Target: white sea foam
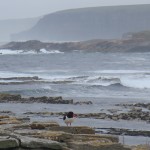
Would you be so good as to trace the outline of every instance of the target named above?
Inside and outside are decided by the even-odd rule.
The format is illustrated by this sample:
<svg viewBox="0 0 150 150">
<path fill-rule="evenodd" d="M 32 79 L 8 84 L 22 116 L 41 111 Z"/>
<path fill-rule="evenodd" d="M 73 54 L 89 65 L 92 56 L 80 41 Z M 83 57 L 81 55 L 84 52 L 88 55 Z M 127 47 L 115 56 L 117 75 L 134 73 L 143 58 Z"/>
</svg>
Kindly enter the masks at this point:
<svg viewBox="0 0 150 150">
<path fill-rule="evenodd" d="M 75 75 L 71 74 L 73 75 L 64 74 L 64 72 L 59 72 L 59 76 L 57 73 L 56 75 L 52 73 L 48 72 L 45 71 L 41 73 L 40 71 L 26 73 L 22 73 L 6 71 L 0 71 L 0 78 L 22 77 L 29 77 L 38 76 L 42 81 L 59 83 L 64 84 L 72 84 L 89 85 L 94 86 L 92 85 L 108 86 L 116 84 L 119 84 L 126 87 L 134 88 L 138 88 L 142 89 L 146 88 L 150 88 L 150 76 L 149 72 L 145 71 L 132 71 L 127 70 L 128 74 L 120 74 L 120 72 L 125 72 L 123 71 L 119 71 L 119 70 L 115 72 L 115 70 L 112 71 L 108 70 L 109 71 L 104 71 L 104 73 L 101 72 L 99 75 L 97 73 L 93 75 L 89 75 L 88 73 L 83 75 L 79 75 L 77 74 Z M 12 82 L 7 80 L 4 82 Z M 113 71 L 113 75 L 112 73 Z"/>
<path fill-rule="evenodd" d="M 23 52 L 23 50 L 13 50 L 5 49 L 1 49 L 0 52 L 0 54 L 5 55 L 14 55 L 19 54 Z"/>
<path fill-rule="evenodd" d="M 58 50 L 51 50 L 49 51 L 45 49 L 40 49 L 40 53 L 46 53 L 51 54 L 55 53 L 53 54 L 57 53 L 55 54 L 59 53 L 63 53 L 65 52 L 61 52 Z"/>
<path fill-rule="evenodd" d="M 92 71 L 92 72 L 94 72 L 94 73 L 103 73 L 103 74 L 137 74 L 137 73 L 150 73 L 150 71 L 144 71 L 144 70 L 96 70 L 96 71 Z M 90 72 L 91 72 L 91 71 Z"/>
<path fill-rule="evenodd" d="M 16 50 L 4 49 L 0 49 L 0 55 L 16 55 L 20 54 L 18 55 L 23 54 L 62 54 L 65 52 L 61 52 L 58 50 L 53 50 L 49 51 L 45 49 L 40 49 L 40 51 L 38 52 L 35 50 Z"/>
<path fill-rule="evenodd" d="M 122 77 L 121 79 L 121 83 L 125 86 L 135 88 L 140 88 L 142 89 L 146 88 L 150 88 L 150 76 L 148 77 L 149 76 L 145 77 L 147 76 L 139 77 L 140 78 L 136 77 L 132 76 L 133 77 L 129 76 L 131 77 Z"/>
</svg>

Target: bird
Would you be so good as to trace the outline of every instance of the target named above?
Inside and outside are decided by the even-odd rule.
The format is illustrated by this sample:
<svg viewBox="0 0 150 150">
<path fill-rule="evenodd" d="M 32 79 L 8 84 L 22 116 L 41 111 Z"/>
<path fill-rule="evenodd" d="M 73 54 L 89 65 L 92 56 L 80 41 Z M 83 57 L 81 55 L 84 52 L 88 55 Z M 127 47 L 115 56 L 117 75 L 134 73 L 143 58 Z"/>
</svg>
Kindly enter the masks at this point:
<svg viewBox="0 0 150 150">
<path fill-rule="evenodd" d="M 75 114 L 71 111 L 70 111 L 64 115 L 63 119 L 67 126 L 70 124 L 70 127 L 71 125 L 74 121 L 77 116 L 76 114 Z"/>
</svg>

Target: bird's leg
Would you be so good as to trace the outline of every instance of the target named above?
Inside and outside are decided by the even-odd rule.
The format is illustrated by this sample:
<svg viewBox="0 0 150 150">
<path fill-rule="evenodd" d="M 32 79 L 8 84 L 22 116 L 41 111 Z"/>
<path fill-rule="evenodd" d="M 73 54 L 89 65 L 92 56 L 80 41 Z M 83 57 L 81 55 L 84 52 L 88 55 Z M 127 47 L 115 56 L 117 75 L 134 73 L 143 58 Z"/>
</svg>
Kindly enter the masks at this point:
<svg viewBox="0 0 150 150">
<path fill-rule="evenodd" d="M 71 122 L 70 125 L 71 127 Z"/>
</svg>

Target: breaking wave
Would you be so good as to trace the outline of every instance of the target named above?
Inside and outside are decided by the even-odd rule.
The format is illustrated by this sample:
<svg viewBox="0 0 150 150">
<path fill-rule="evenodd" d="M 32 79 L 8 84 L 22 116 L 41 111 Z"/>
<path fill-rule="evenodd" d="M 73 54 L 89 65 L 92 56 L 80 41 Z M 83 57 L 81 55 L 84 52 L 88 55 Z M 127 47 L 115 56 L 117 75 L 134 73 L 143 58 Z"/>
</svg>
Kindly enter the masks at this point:
<svg viewBox="0 0 150 150">
<path fill-rule="evenodd" d="M 0 49 L 0 55 L 20 55 L 25 54 L 23 55 L 28 54 L 60 54 L 65 53 L 58 50 L 52 50 L 40 49 L 39 51 L 33 50 L 16 50 L 4 49 Z"/>
<path fill-rule="evenodd" d="M 35 73 L 29 72 L 31 73 L 23 73 L 5 72 L 0 72 L 0 84 L 28 84 L 39 83 L 58 84 L 72 84 L 76 85 L 93 86 L 101 86 L 105 87 L 112 86 L 120 86 L 132 88 L 138 88 L 142 89 L 147 88 L 149 89 L 150 87 L 150 74 L 144 73 L 138 74 L 133 73 L 124 75 L 111 74 L 91 75 L 65 75 L 67 74 L 63 75 L 61 72 L 59 75 L 51 75 L 48 73 L 35 72 Z"/>
</svg>

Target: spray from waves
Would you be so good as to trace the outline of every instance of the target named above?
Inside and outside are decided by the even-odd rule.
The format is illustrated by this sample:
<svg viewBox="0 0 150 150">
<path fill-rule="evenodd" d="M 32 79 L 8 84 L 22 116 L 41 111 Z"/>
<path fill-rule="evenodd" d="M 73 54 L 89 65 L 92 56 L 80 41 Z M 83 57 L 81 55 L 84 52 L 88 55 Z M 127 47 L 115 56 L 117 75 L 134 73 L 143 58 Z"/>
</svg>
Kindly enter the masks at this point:
<svg viewBox="0 0 150 150">
<path fill-rule="evenodd" d="M 4 49 L 0 49 L 0 54 L 3 55 L 20 55 L 25 54 L 23 55 L 30 54 L 62 54 L 65 53 L 58 50 L 52 50 L 40 49 L 39 51 L 35 50 L 16 50 Z"/>
<path fill-rule="evenodd" d="M 51 74 L 48 72 L 43 71 L 45 72 L 34 72 L 27 73 L 7 72 L 0 72 L 0 84 L 33 84 L 38 83 L 57 84 L 72 84 L 76 85 L 93 86 L 101 86 L 105 87 L 112 86 L 119 86 L 131 88 L 138 88 L 143 89 L 147 88 L 150 89 L 150 74 L 146 72 L 142 72 L 138 73 L 133 72 L 128 74 L 123 74 L 121 75 L 117 73 L 116 74 L 108 73 L 106 75 L 106 73 L 98 75 L 97 74 L 91 75 L 87 74 L 83 75 L 69 75 L 65 73 L 60 72 L 56 74 Z"/>
<path fill-rule="evenodd" d="M 137 88 L 141 89 L 150 88 L 150 76 L 148 75 L 137 75 L 138 74 L 134 75 L 118 76 L 80 76 L 68 78 L 57 78 L 52 80 L 54 81 L 50 81 L 56 84 L 61 84 L 59 83 L 66 84 L 77 84 L 91 86 L 106 86 L 104 87 L 113 86 L 121 86 L 131 88 Z"/>
</svg>

